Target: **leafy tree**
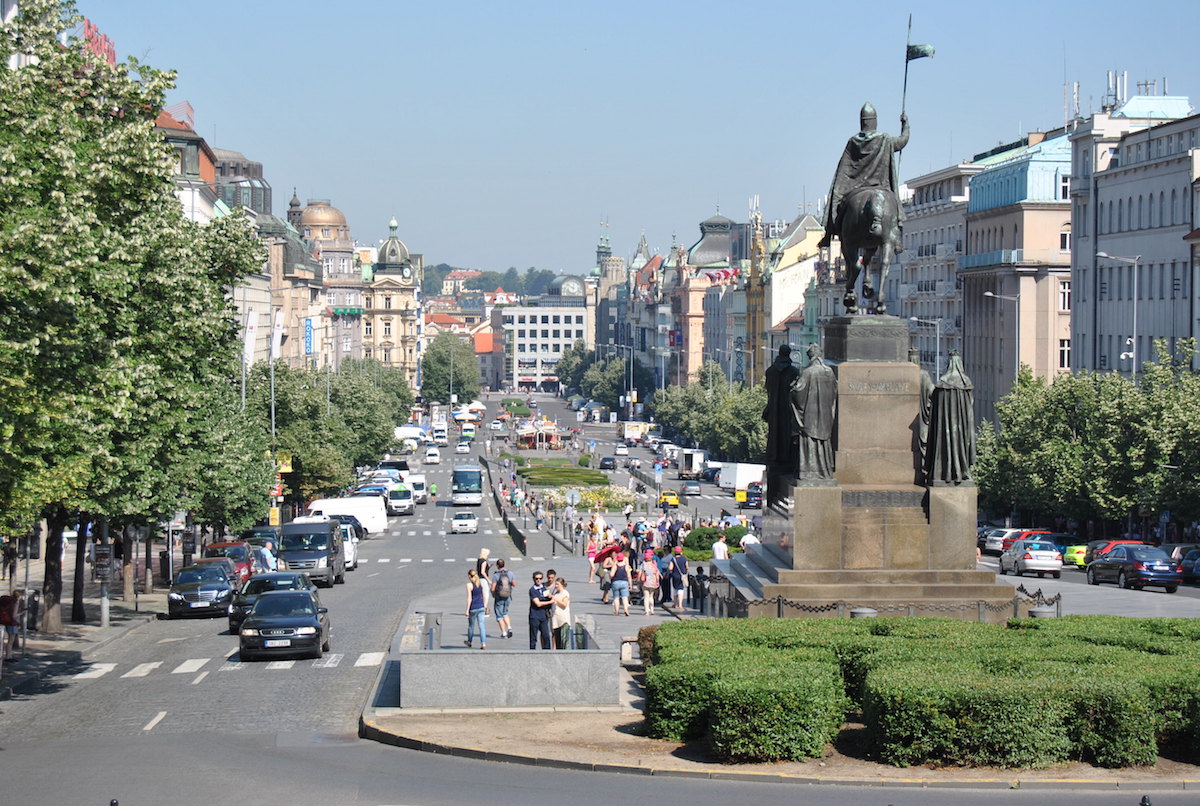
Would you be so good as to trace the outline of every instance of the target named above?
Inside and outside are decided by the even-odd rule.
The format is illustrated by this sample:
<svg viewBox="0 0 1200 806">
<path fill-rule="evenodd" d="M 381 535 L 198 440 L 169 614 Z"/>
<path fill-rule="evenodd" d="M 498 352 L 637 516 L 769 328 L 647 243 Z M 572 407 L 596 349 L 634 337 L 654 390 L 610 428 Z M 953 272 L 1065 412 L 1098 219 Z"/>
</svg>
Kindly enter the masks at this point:
<svg viewBox="0 0 1200 806">
<path fill-rule="evenodd" d="M 680 432 L 688 439 L 696 442 L 720 457 L 733 461 L 759 461 L 764 455 L 767 429 L 761 415 L 766 403 L 766 393 L 764 387 L 748 387 L 738 384 L 731 387 L 721 367 L 714 362 L 705 362 L 699 371 L 697 383 L 686 386 L 672 386 L 655 392 L 651 402 L 657 421 Z"/>
<path fill-rule="evenodd" d="M 474 349 L 470 342 L 452 333 L 443 332 L 433 339 L 426 351 L 422 363 L 422 394 L 426 400 L 449 402 L 451 393 L 456 394 L 460 402 L 469 402 L 477 397 L 482 387 L 482 382 Z"/>
<path fill-rule="evenodd" d="M 375 359 L 347 359 L 342 362 L 341 368 L 347 372 L 365 374 L 374 379 L 374 384 L 381 396 L 381 411 L 394 425 L 400 425 L 409 421 L 414 400 L 413 389 L 409 386 L 407 374 L 403 371 L 386 365 Z"/>
<path fill-rule="evenodd" d="M 587 349 L 583 340 L 579 339 L 569 348 L 563 352 L 556 367 L 558 377 L 563 386 L 569 389 L 581 389 L 584 374 L 588 368 L 595 360 L 595 353 Z"/>
<path fill-rule="evenodd" d="M 557 275 L 553 272 L 548 270 L 538 270 L 530 267 L 525 274 L 524 281 L 523 294 L 530 296 L 536 296 L 546 293 L 551 283 Z"/>
</svg>

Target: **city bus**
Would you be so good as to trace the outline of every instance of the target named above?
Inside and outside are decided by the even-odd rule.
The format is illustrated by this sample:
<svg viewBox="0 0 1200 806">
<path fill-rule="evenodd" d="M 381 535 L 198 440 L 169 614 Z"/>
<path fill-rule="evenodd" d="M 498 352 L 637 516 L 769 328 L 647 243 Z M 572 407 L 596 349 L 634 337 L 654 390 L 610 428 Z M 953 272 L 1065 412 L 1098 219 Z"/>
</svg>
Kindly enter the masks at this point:
<svg viewBox="0 0 1200 806">
<path fill-rule="evenodd" d="M 453 467 L 451 490 L 451 504 L 456 505 L 483 505 L 483 471 L 480 465 L 472 464 L 463 464 Z"/>
</svg>

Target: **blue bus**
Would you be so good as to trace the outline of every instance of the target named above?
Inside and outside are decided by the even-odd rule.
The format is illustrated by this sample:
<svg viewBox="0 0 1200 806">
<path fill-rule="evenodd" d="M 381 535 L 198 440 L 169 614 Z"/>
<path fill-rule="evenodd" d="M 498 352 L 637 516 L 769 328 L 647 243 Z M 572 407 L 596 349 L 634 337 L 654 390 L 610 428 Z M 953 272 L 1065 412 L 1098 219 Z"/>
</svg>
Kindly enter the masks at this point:
<svg viewBox="0 0 1200 806">
<path fill-rule="evenodd" d="M 463 464 L 454 466 L 452 473 L 451 500 L 452 505 L 471 505 L 478 506 L 483 504 L 483 471 L 481 466 L 474 464 Z"/>
</svg>

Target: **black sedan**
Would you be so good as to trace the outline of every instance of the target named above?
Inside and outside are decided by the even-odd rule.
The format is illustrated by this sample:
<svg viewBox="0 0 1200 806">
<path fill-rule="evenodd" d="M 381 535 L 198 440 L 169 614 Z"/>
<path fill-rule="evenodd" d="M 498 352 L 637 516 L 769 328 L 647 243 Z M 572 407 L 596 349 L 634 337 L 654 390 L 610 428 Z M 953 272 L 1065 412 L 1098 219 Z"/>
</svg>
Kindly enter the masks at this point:
<svg viewBox="0 0 1200 806">
<path fill-rule="evenodd" d="M 235 581 L 225 569 L 218 565 L 188 565 L 178 573 L 168 593 L 168 616 L 172 618 L 189 615 L 221 616 L 226 614 L 235 593 Z"/>
<path fill-rule="evenodd" d="M 308 591 L 270 591 L 261 594 L 249 614 L 242 623 L 239 633 L 239 655 L 241 660 L 248 661 L 270 656 L 295 656 L 321 658 L 323 651 L 329 651 L 331 640 L 331 629 L 326 609 Z"/>
<path fill-rule="evenodd" d="M 1122 588 L 1140 589 L 1146 586 L 1162 586 L 1167 593 L 1175 593 L 1182 580 L 1180 566 L 1159 548 L 1138 544 L 1118 545 L 1090 562 L 1087 567 L 1087 582 L 1096 586 L 1103 581 L 1114 581 Z"/>
<path fill-rule="evenodd" d="M 244 584 L 229 606 L 228 617 L 230 633 L 237 633 L 242 623 L 248 615 L 261 594 L 275 590 L 294 590 L 309 591 L 319 603 L 318 589 L 306 573 L 299 572 L 272 572 L 255 575 Z"/>
<path fill-rule="evenodd" d="M 617 466 L 617 462 L 616 457 L 604 457 L 600 460 L 599 469 L 602 470 L 616 470 Z"/>
<path fill-rule="evenodd" d="M 1200 560 L 1200 548 L 1188 551 L 1181 562 L 1181 568 L 1182 578 L 1184 582 L 1196 582 L 1200 575 L 1200 568 L 1196 567 Z"/>
</svg>

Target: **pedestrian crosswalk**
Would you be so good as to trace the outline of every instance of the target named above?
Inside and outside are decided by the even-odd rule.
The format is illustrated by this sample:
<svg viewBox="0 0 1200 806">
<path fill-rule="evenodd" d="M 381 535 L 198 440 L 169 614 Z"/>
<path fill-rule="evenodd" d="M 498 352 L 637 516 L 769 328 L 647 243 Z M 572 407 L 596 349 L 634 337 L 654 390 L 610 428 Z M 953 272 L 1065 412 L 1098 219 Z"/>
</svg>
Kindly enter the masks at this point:
<svg viewBox="0 0 1200 806">
<path fill-rule="evenodd" d="M 358 558 L 359 565 L 380 564 L 390 564 L 433 563 L 438 562 L 437 558 Z M 519 555 L 505 559 L 508 564 L 528 561 L 541 562 L 546 561 L 546 557 L 527 557 Z M 448 557 L 440 560 L 445 563 L 465 562 L 473 564 L 477 561 L 477 557 L 458 558 Z"/>
<path fill-rule="evenodd" d="M 267 671 L 281 671 L 295 668 L 334 669 L 344 666 L 361 667 L 377 667 L 383 663 L 386 652 L 363 652 L 354 657 L 353 663 L 347 662 L 347 655 L 343 653 L 326 653 L 322 658 L 315 660 L 277 660 L 264 663 L 243 663 L 235 652 L 227 657 L 188 659 L 172 667 L 165 666 L 161 661 L 133 664 L 122 672 L 122 665 L 115 663 L 92 663 L 86 668 L 70 676 L 75 680 L 93 680 L 112 675 L 120 679 L 160 677 L 166 675 L 203 673 L 213 671 L 217 674 L 242 671 L 246 669 L 255 668 Z"/>
</svg>

